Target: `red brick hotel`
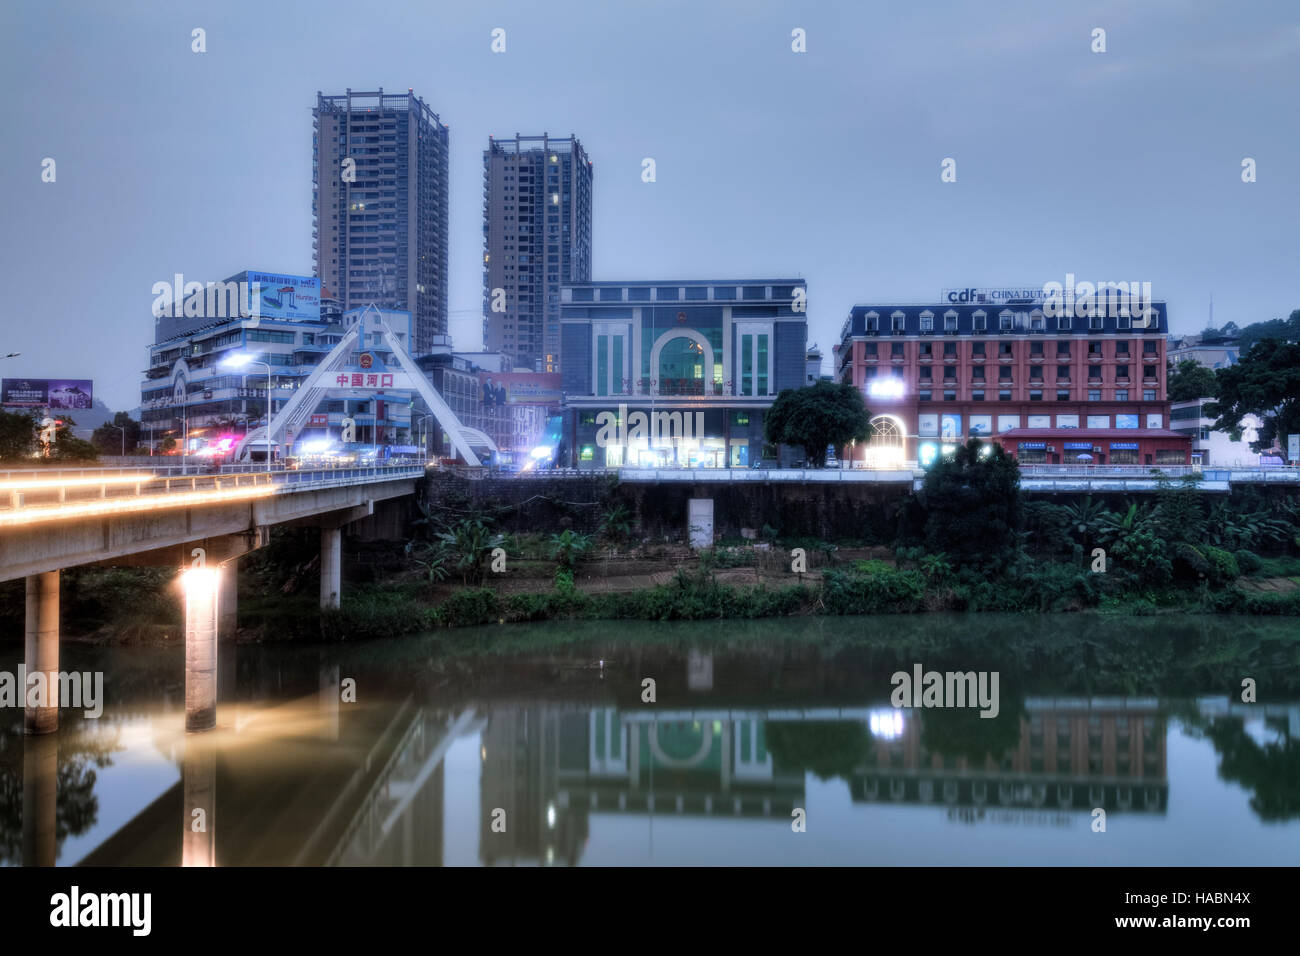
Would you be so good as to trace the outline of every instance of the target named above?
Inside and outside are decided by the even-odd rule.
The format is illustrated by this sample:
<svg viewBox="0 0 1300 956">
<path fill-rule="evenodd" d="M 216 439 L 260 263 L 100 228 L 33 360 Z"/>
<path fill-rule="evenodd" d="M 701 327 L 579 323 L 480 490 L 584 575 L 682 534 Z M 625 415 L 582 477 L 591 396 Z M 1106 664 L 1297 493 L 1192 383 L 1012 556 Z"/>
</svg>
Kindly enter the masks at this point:
<svg viewBox="0 0 1300 956">
<path fill-rule="evenodd" d="M 939 454 L 974 436 L 996 441 L 1024 463 L 1072 463 L 1154 465 L 1189 463 L 1191 446 L 1189 437 L 1169 429 L 1165 358 L 1168 323 L 1165 303 L 1148 302 L 1145 319 L 1114 308 L 1054 309 L 1041 299 L 996 300 L 966 303 L 855 305 L 834 348 L 835 379 L 859 387 L 872 414 L 873 438 L 842 452 L 852 467 L 889 468 L 914 463 L 926 466 Z"/>
</svg>

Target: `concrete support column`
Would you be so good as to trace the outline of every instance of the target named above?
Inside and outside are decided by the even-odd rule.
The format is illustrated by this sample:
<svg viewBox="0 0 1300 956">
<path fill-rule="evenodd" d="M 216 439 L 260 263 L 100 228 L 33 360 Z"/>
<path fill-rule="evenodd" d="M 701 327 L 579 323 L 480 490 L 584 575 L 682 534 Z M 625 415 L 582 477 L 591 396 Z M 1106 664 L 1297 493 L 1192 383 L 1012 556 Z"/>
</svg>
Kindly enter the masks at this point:
<svg viewBox="0 0 1300 956">
<path fill-rule="evenodd" d="M 220 565 L 220 579 L 218 597 L 218 635 L 220 642 L 233 641 L 236 636 L 238 602 L 237 595 L 238 573 L 238 559 L 232 559 Z"/>
<path fill-rule="evenodd" d="M 338 663 L 326 660 L 322 657 L 319 670 L 319 708 L 321 720 L 321 733 L 324 740 L 338 742 L 340 729 L 341 691 L 341 669 Z"/>
<path fill-rule="evenodd" d="M 58 730 L 59 613 L 60 572 L 54 571 L 26 577 L 26 628 L 25 665 L 29 685 L 33 674 L 41 671 L 45 676 L 45 699 L 42 706 L 25 705 L 25 729 L 27 734 L 44 734 Z"/>
<path fill-rule="evenodd" d="M 216 726 L 218 639 L 218 606 L 219 572 L 214 568 L 193 568 L 182 573 L 185 595 L 185 669 L 186 730 L 191 732 L 206 731 Z"/>
<path fill-rule="evenodd" d="M 320 567 L 320 605 L 321 609 L 338 607 L 340 603 L 341 587 L 341 548 L 342 532 L 341 528 L 321 528 Z"/>
<path fill-rule="evenodd" d="M 22 843 L 22 865 L 27 866 L 53 867 L 56 863 L 57 847 L 57 793 L 58 735 L 31 736 L 24 740 L 23 766 Z"/>
</svg>

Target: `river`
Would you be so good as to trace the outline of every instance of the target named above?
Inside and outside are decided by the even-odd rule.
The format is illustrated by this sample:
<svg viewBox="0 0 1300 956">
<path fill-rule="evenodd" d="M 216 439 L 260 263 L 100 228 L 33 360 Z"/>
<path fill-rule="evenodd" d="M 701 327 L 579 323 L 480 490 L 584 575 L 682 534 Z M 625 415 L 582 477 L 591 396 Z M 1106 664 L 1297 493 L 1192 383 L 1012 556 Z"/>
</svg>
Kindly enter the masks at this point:
<svg viewBox="0 0 1300 956">
<path fill-rule="evenodd" d="M 57 736 L 23 738 L 21 709 L 0 709 L 0 862 L 104 865 L 376 864 L 380 865 L 843 864 L 1235 865 L 1293 864 L 1300 859 L 1300 641 L 1294 620 L 1219 617 L 989 614 L 680 623 L 594 622 L 498 625 L 362 644 L 234 646 L 222 648 L 217 730 L 196 735 L 184 732 L 184 658 L 180 649 L 106 648 L 64 643 L 62 669 L 104 673 L 104 714 L 95 720 L 65 709 Z M 996 716 L 981 717 L 979 707 L 891 705 L 895 675 L 929 671 L 997 675 Z M 22 647 L 0 647 L 0 670 L 16 671 Z M 1258 702 L 1241 701 L 1244 679 L 1253 680 Z"/>
</svg>

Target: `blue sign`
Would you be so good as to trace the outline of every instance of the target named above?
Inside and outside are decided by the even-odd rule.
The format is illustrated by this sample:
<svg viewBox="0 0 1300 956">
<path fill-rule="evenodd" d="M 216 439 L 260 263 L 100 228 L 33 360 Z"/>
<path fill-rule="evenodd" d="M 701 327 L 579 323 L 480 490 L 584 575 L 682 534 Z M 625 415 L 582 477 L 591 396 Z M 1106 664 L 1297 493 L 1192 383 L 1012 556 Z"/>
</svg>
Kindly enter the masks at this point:
<svg viewBox="0 0 1300 956">
<path fill-rule="evenodd" d="M 1079 450 L 1090 451 L 1092 447 L 1090 442 L 1064 442 L 1062 447 L 1066 450 Z"/>
<path fill-rule="evenodd" d="M 1029 450 L 1045 450 L 1046 446 L 1045 442 L 1019 442 L 1019 448 Z"/>
<path fill-rule="evenodd" d="M 1135 451 L 1139 449 L 1139 444 L 1136 442 L 1111 442 L 1109 446 L 1111 450 L 1133 450 Z"/>
</svg>

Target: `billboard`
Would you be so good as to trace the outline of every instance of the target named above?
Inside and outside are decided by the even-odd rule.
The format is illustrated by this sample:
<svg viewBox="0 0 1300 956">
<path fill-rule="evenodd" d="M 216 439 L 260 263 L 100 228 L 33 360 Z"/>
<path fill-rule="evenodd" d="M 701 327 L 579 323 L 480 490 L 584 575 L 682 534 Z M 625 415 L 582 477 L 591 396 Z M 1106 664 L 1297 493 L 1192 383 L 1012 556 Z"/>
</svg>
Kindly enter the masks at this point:
<svg viewBox="0 0 1300 956">
<path fill-rule="evenodd" d="M 480 372 L 480 403 L 488 407 L 522 404 L 560 406 L 563 397 L 561 375 L 556 373 L 513 372 Z"/>
<path fill-rule="evenodd" d="M 250 316 L 298 320 L 320 320 L 320 283 L 318 278 L 292 275 L 255 272 L 250 270 L 246 273 L 248 289 L 247 310 Z"/>
<path fill-rule="evenodd" d="M 46 407 L 62 410 L 90 409 L 93 403 L 93 381 L 89 380 L 6 379 L 0 380 L 0 404 L 8 406 L 31 407 Z"/>
</svg>

